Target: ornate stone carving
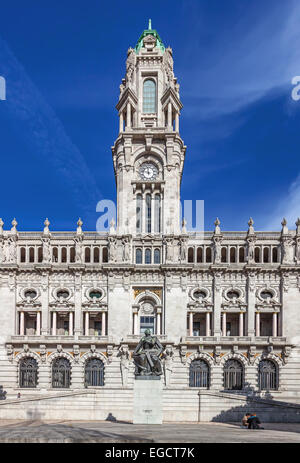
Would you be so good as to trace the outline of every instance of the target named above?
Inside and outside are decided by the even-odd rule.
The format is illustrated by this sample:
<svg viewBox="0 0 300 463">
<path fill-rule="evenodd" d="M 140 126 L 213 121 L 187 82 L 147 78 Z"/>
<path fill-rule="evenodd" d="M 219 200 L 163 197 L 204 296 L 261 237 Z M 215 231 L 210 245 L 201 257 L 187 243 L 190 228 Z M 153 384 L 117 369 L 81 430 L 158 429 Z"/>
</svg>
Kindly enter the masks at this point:
<svg viewBox="0 0 300 463">
<path fill-rule="evenodd" d="M 218 236 L 214 236 L 213 238 L 214 246 L 214 263 L 217 264 L 221 262 L 221 244 L 222 238 Z"/>
<path fill-rule="evenodd" d="M 130 87 L 132 86 L 134 79 L 134 72 L 136 56 L 134 50 L 131 48 L 129 48 L 127 53 L 126 68 L 126 81 Z"/>
<path fill-rule="evenodd" d="M 185 238 L 181 238 L 178 243 L 180 247 L 179 260 L 181 262 L 186 262 L 187 258 L 187 240 Z"/>
</svg>

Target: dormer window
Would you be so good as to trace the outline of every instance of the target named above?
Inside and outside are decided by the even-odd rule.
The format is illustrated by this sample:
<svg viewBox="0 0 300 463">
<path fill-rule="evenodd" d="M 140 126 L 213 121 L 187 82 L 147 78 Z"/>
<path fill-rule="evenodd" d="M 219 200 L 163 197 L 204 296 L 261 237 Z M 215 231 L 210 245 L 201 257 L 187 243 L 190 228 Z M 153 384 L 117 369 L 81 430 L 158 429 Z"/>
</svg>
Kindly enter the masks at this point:
<svg viewBox="0 0 300 463">
<path fill-rule="evenodd" d="M 156 113 L 156 84 L 154 80 L 150 79 L 146 79 L 144 82 L 143 87 L 143 113 L 149 114 Z"/>
</svg>

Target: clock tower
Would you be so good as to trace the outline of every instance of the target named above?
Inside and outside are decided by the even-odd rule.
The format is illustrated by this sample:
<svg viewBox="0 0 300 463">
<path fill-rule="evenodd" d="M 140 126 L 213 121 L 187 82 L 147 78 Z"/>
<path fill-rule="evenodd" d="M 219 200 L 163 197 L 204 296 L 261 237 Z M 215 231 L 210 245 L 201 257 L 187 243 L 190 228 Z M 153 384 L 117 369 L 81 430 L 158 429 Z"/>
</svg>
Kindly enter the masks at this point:
<svg viewBox="0 0 300 463">
<path fill-rule="evenodd" d="M 120 86 L 119 102 L 116 107 L 119 114 L 119 134 L 112 149 L 113 160 L 117 189 L 117 233 L 134 235 L 177 235 L 181 233 L 180 220 L 180 187 L 186 149 L 179 133 L 179 118 L 182 105 L 179 94 L 179 85 L 174 75 L 172 49 L 165 47 L 157 31 L 151 28 L 151 19 L 148 27 L 141 35 L 135 47 L 127 51 L 126 74 Z"/>
</svg>

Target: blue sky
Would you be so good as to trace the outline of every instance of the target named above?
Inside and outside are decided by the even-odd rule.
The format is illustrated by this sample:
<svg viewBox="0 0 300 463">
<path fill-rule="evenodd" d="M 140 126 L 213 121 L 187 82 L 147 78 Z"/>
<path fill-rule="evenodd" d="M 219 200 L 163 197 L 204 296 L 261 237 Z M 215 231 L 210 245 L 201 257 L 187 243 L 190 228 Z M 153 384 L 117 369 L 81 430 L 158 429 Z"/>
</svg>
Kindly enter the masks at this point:
<svg viewBox="0 0 300 463">
<path fill-rule="evenodd" d="M 7 100 L 0 102 L 0 132 L 1 178 L 0 214 L 8 229 L 14 216 L 18 219 L 18 230 L 40 230 L 47 216 L 52 230 L 74 230 L 79 216 L 83 219 L 84 229 L 95 230 L 97 218 L 96 203 L 102 198 L 115 200 L 116 191 L 110 149 L 117 135 L 118 121 L 116 107 L 120 81 L 124 77 L 126 53 L 129 46 L 134 46 L 151 17 L 153 28 L 157 29 L 165 45 L 173 48 L 175 74 L 178 78 L 184 106 L 181 117 L 181 135 L 187 147 L 182 189 L 182 199 L 205 200 L 205 229 L 211 230 L 216 216 L 220 218 L 223 230 L 245 230 L 250 216 L 254 218 L 256 230 L 279 230 L 282 217 L 286 216 L 291 229 L 300 213 L 300 102 L 292 99 L 292 78 L 300 74 L 300 2 L 296 0 L 225 0 L 170 0 L 146 2 L 130 0 L 104 2 L 100 0 L 13 1 L 0 4 L 0 75 L 5 77 L 7 85 Z"/>
</svg>

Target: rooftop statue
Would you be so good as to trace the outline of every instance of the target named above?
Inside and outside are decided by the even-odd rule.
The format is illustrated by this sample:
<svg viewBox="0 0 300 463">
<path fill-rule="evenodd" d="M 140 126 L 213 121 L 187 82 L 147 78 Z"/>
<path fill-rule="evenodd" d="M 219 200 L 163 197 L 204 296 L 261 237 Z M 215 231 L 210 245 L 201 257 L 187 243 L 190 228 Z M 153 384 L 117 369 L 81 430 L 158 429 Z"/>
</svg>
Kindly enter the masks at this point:
<svg viewBox="0 0 300 463">
<path fill-rule="evenodd" d="M 163 350 L 163 347 L 156 336 L 151 335 L 151 331 L 148 329 L 146 329 L 143 336 L 139 342 L 133 354 L 133 358 L 135 366 L 135 376 L 158 376 L 162 375 L 162 369 L 160 360 L 160 356 Z"/>
</svg>

